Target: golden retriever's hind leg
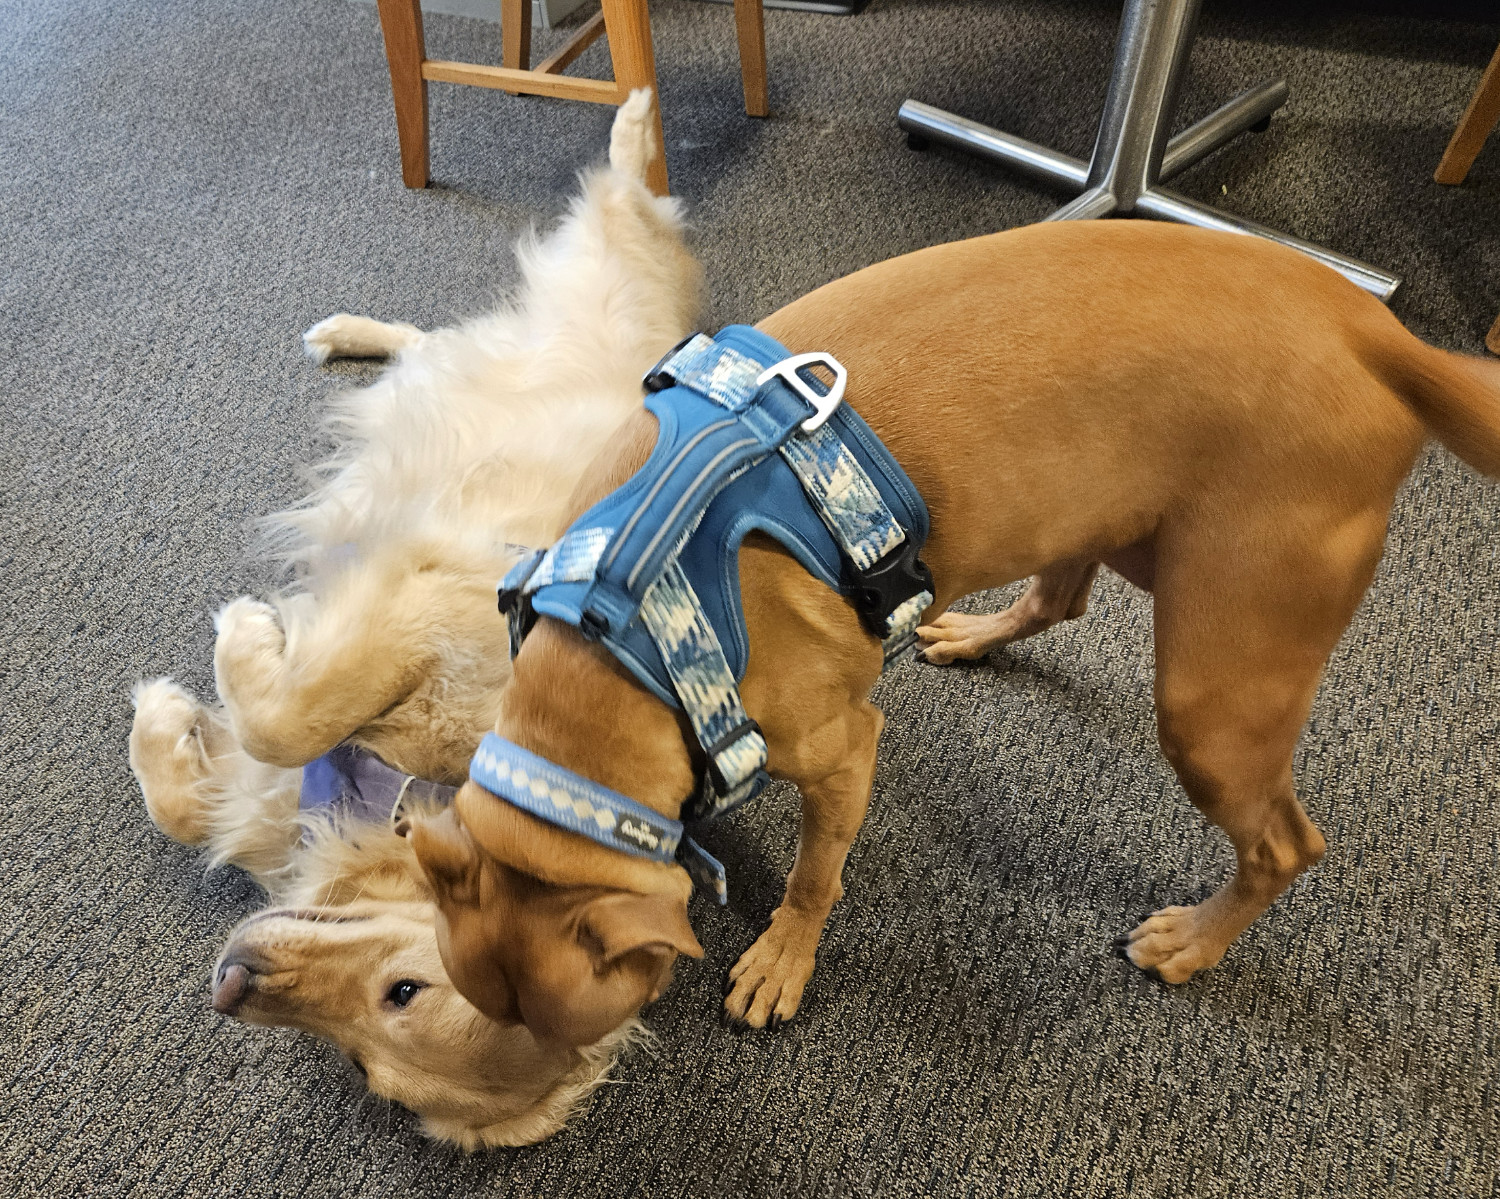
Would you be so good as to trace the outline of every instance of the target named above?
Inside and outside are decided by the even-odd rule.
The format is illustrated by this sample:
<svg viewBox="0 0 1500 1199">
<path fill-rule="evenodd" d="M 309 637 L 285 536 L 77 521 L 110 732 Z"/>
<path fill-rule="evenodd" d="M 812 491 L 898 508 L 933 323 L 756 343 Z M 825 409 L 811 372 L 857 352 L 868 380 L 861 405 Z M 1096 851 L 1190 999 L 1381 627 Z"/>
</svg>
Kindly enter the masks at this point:
<svg viewBox="0 0 1500 1199">
<path fill-rule="evenodd" d="M 610 168 L 636 180 L 644 181 L 648 165 L 658 156 L 652 107 L 654 94 L 650 88 L 636 88 L 618 109 L 611 130 L 609 153 Z"/>
<path fill-rule="evenodd" d="M 1001 646 L 1042 632 L 1063 620 L 1080 618 L 1086 612 L 1089 594 L 1100 564 L 1095 561 L 1074 562 L 1055 564 L 1034 577 L 1021 597 L 1000 613 L 977 614 L 943 613 L 930 624 L 919 628 L 916 633 L 924 645 L 918 658 L 933 665 L 943 665 L 956 660 L 975 660 Z"/>
<path fill-rule="evenodd" d="M 141 683 L 133 691 L 135 714 L 129 738 L 129 760 L 144 795 L 149 816 L 163 833 L 182 844 L 199 845 L 210 839 L 209 800 L 203 788 L 213 775 L 212 758 L 232 748 L 232 738 L 212 713 L 172 679 L 164 678 Z"/>
<path fill-rule="evenodd" d="M 345 357 L 389 358 L 417 344 L 424 335 L 421 330 L 411 324 L 379 322 L 370 318 L 346 314 L 335 314 L 315 324 L 302 335 L 304 349 L 310 359 L 320 365 L 332 358 Z"/>
</svg>

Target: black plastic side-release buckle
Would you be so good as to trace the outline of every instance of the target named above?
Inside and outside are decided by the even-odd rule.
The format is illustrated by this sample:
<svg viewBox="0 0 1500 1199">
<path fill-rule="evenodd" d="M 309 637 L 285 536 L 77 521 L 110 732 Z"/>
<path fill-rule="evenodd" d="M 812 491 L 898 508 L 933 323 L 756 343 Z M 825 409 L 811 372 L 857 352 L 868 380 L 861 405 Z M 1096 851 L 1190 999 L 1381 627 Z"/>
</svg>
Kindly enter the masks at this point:
<svg viewBox="0 0 1500 1199">
<path fill-rule="evenodd" d="M 924 591 L 935 594 L 932 572 L 919 558 L 920 546 L 909 536 L 866 571 L 857 570 L 845 560 L 845 592 L 852 601 L 866 628 L 878 637 L 884 638 L 887 634 L 889 617 L 905 602 Z"/>
<path fill-rule="evenodd" d="M 731 788 L 719 769 L 717 762 L 718 756 L 739 740 L 752 733 L 764 736 L 758 724 L 754 719 L 748 719 L 719 738 L 713 745 L 705 747 L 707 758 L 707 770 L 710 781 L 716 793 L 721 796 L 727 795 Z"/>
<path fill-rule="evenodd" d="M 521 644 L 536 622 L 537 616 L 529 596 L 525 593 L 525 586 L 543 558 L 542 552 L 534 552 L 526 570 L 513 580 L 510 573 L 506 578 L 512 582 L 510 586 L 501 585 L 497 590 L 497 604 L 499 612 L 507 618 L 510 655 L 513 660 L 518 654 Z"/>
<path fill-rule="evenodd" d="M 642 379 L 643 386 L 647 391 L 655 393 L 665 390 L 675 385 L 675 379 L 664 370 L 664 365 L 699 334 L 695 332 L 687 335 L 662 356 L 654 366 L 646 372 Z"/>
<path fill-rule="evenodd" d="M 500 596 L 499 611 L 506 616 L 510 656 L 514 660 L 518 653 L 525 638 L 536 624 L 537 614 L 529 596 L 522 594 L 518 591 L 502 590 Z"/>
</svg>

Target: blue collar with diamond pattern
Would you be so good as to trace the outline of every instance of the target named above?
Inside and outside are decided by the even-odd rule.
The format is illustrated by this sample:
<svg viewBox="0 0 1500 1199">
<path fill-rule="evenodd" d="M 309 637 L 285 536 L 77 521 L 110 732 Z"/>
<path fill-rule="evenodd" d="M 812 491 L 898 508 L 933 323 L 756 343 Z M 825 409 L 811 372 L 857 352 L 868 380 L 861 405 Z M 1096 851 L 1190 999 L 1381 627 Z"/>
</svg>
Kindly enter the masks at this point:
<svg viewBox="0 0 1500 1199">
<path fill-rule="evenodd" d="M 493 733 L 488 733 L 471 761 L 470 778 L 486 790 L 546 822 L 586 837 L 605 847 L 660 863 L 680 862 L 696 880 L 712 889 L 721 905 L 728 901 L 724 867 L 684 833 L 683 823 L 666 817 L 624 795 L 555 764 Z"/>
</svg>

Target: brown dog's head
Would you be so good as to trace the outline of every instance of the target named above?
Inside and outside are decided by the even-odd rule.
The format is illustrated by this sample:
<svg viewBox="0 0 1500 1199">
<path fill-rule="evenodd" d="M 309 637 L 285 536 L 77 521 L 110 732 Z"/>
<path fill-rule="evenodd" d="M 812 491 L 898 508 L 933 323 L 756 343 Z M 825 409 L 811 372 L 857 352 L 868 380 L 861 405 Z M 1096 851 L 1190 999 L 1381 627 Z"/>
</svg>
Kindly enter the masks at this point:
<svg viewBox="0 0 1500 1199">
<path fill-rule="evenodd" d="M 438 899 L 437 942 L 453 983 L 480 1011 L 498 1022 L 522 1024 L 544 1042 L 576 1047 L 591 1044 L 618 1028 L 663 991 L 678 953 L 700 958 L 703 953 L 686 916 L 687 891 L 679 886 L 644 893 L 610 886 L 552 884 L 500 862 L 479 848 L 454 810 L 413 826 L 412 843 Z"/>
<path fill-rule="evenodd" d="M 494 1023 L 464 999 L 446 975 L 438 950 L 431 903 L 367 901 L 344 906 L 270 909 L 248 918 L 231 936 L 214 970 L 213 1007 L 248 1024 L 295 1027 L 336 1044 L 361 1071 L 370 1090 L 418 1113 L 428 1134 L 466 1147 L 530 1144 L 558 1130 L 581 1100 L 601 1082 L 630 1028 L 578 1050 L 541 1042 L 521 1025 Z"/>
<path fill-rule="evenodd" d="M 630 1018 L 664 989 L 677 954 L 703 955 L 686 916 L 692 884 L 682 867 L 636 858 L 545 822 L 468 783 L 444 814 L 413 824 L 410 840 L 439 906 L 438 940 L 450 977 L 471 1003 L 498 1021 L 520 1022 L 546 1042 L 577 1046 L 592 1043 Z M 678 715 L 644 689 L 606 650 L 558 622 L 543 617 L 525 640 L 500 706 L 497 731 L 528 750 L 672 817 L 695 780 Z"/>
</svg>

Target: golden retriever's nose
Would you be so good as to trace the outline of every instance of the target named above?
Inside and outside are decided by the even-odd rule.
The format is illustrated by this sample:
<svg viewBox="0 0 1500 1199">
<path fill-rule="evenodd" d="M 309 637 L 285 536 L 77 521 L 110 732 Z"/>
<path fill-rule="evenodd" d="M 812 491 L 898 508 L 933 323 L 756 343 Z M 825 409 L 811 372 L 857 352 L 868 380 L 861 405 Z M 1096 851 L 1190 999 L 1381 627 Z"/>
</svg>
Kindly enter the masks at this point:
<svg viewBox="0 0 1500 1199">
<path fill-rule="evenodd" d="M 212 992 L 212 1005 L 215 1011 L 228 1016 L 235 1016 L 252 988 L 255 973 L 248 961 L 241 959 L 226 959 L 219 964 L 215 977 Z"/>
</svg>

